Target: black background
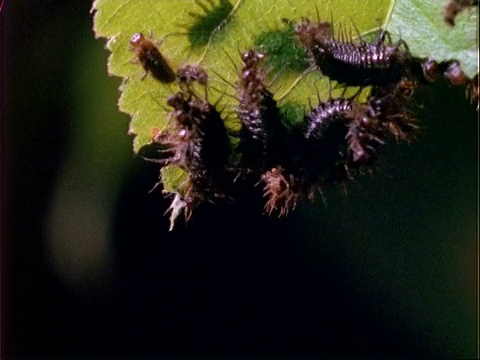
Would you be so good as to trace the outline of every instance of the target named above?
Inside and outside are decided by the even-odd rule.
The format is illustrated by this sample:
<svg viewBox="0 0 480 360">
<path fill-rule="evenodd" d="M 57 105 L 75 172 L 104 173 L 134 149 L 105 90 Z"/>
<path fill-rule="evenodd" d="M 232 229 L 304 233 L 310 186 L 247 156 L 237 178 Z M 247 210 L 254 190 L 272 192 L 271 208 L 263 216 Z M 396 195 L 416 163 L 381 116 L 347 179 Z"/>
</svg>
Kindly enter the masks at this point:
<svg viewBox="0 0 480 360">
<path fill-rule="evenodd" d="M 157 178 L 157 167 L 132 155 L 127 116 L 116 112 L 115 106 L 120 79 L 107 77 L 105 70 L 107 54 L 103 40 L 93 38 L 89 1 L 7 1 L 2 12 L 2 355 L 6 358 L 23 355 L 71 357 L 75 355 L 234 356 L 380 356 L 450 358 L 472 358 L 476 355 L 474 316 L 477 206 L 477 161 L 478 125 L 476 111 L 465 101 L 462 89 L 450 89 L 444 84 L 418 94 L 419 114 L 425 128 L 418 143 L 389 146 L 376 177 L 363 177 L 347 196 L 328 191 L 327 204 L 303 205 L 286 219 L 269 218 L 261 214 L 261 204 L 252 196 L 232 205 L 206 206 L 196 212 L 187 227 L 181 222 L 173 232 L 168 232 L 168 219 L 162 216 L 169 204 L 159 193 L 148 193 Z M 114 261 L 112 270 L 97 282 L 70 281 L 59 273 L 48 247 L 49 234 L 45 226 L 59 177 L 78 124 L 74 113 L 78 106 L 72 83 L 77 68 L 70 66 L 83 48 L 97 55 L 84 62 L 89 87 L 104 83 L 110 95 L 92 106 L 107 106 L 118 150 L 125 160 L 119 177 L 120 187 L 111 215 L 111 245 Z"/>
</svg>

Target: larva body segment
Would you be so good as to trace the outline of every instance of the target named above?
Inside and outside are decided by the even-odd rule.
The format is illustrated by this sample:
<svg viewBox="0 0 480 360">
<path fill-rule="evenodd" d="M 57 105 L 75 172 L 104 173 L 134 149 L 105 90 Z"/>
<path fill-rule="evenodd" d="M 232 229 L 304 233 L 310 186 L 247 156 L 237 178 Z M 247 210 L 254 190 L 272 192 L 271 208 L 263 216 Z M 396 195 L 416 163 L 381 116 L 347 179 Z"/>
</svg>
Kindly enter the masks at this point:
<svg viewBox="0 0 480 360">
<path fill-rule="evenodd" d="M 305 116 L 305 130 L 303 133 L 305 140 L 304 154 L 303 157 L 305 163 L 302 167 L 305 171 L 303 183 L 305 193 L 311 193 L 311 189 L 314 184 L 319 184 L 322 189 L 326 183 L 336 183 L 345 179 L 335 179 L 337 167 L 346 160 L 347 154 L 346 138 L 348 131 L 349 115 L 352 109 L 352 100 L 340 98 L 326 101 L 320 104 Z"/>
<path fill-rule="evenodd" d="M 306 51 L 310 59 L 319 70 L 325 75 L 341 84 L 348 86 L 385 86 L 399 82 L 407 70 L 411 56 L 405 43 L 401 40 L 392 45 L 386 44 L 385 38 L 390 36 L 385 30 L 381 31 L 376 42 L 368 43 L 361 38 L 355 43 L 351 37 L 342 34 L 334 36 L 333 25 L 323 22 L 313 23 L 306 19 L 295 27 L 295 35 Z"/>
<path fill-rule="evenodd" d="M 247 170 L 261 173 L 275 165 L 285 150 L 284 144 L 286 129 L 281 120 L 280 112 L 272 93 L 268 90 L 265 83 L 266 77 L 266 72 L 261 65 L 265 56 L 263 53 L 250 50 L 242 54 L 243 67 L 240 72 L 237 84 L 238 102 L 236 112 L 241 122 L 239 151 L 241 155 L 241 166 Z"/>
<path fill-rule="evenodd" d="M 332 125 L 332 121 L 344 121 L 343 115 L 351 111 L 353 103 L 351 99 L 341 98 L 337 98 L 320 104 L 308 114 L 305 118 L 306 129 L 304 135 L 307 140 L 313 138 L 317 139 L 325 136 L 326 129 Z"/>
<path fill-rule="evenodd" d="M 367 111 L 371 118 L 376 118 L 379 122 L 378 126 L 381 127 L 384 139 L 393 137 L 397 142 L 404 141 L 409 142 L 416 138 L 419 128 L 417 121 L 412 112 L 408 110 L 405 106 L 408 99 L 402 92 L 404 89 L 398 86 L 392 89 L 374 88 L 366 104 Z"/>
</svg>

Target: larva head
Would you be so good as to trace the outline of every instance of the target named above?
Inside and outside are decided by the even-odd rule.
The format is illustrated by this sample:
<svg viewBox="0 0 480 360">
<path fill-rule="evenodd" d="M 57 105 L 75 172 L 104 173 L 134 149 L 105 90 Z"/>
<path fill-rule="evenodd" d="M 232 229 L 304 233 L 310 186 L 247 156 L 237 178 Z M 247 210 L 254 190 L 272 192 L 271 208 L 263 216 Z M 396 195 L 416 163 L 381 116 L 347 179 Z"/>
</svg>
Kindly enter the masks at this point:
<svg viewBox="0 0 480 360">
<path fill-rule="evenodd" d="M 244 52 L 243 52 L 241 57 L 243 62 L 246 66 L 253 66 L 257 64 L 265 58 L 265 54 L 263 53 L 252 50 L 248 50 Z"/>
<path fill-rule="evenodd" d="M 305 48 L 309 49 L 316 45 L 322 44 L 325 39 L 330 39 L 333 35 L 332 31 L 332 27 L 330 23 L 326 22 L 319 22 L 313 23 L 307 19 L 303 19 L 302 22 L 296 25 L 294 31 L 295 35 L 297 39 Z"/>
<path fill-rule="evenodd" d="M 422 68 L 425 79 L 430 82 L 433 82 L 437 80 L 440 74 L 440 65 L 434 60 L 430 58 L 427 58 L 426 60 L 422 62 Z"/>
<path fill-rule="evenodd" d="M 182 93 L 176 93 L 178 94 L 171 95 L 168 97 L 166 102 L 167 104 L 168 105 L 173 108 L 176 109 L 180 108 L 186 101 Z"/>
<path fill-rule="evenodd" d="M 466 77 L 458 62 L 454 60 L 452 60 L 448 65 L 448 66 L 444 73 L 445 78 L 451 83 L 449 84 L 456 86 L 465 84 L 466 80 Z"/>
</svg>

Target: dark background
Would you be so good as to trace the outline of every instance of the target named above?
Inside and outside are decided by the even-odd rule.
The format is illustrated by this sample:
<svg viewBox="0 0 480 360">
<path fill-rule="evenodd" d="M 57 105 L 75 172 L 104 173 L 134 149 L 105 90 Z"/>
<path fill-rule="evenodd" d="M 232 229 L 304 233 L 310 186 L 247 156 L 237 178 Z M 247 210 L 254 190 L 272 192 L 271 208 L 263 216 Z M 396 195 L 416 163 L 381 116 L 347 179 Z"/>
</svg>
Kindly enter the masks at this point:
<svg viewBox="0 0 480 360">
<path fill-rule="evenodd" d="M 158 177 L 158 167 L 133 155 L 128 130 L 128 116 L 117 111 L 120 79 L 106 76 L 107 51 L 103 49 L 105 39 L 96 40 L 91 29 L 90 1 L 6 1 L 1 14 L 2 162 L 2 359 L 17 356 L 131 355 L 178 356 L 324 356 L 333 355 L 450 358 L 473 358 L 477 355 L 476 262 L 477 245 L 478 133 L 477 111 L 465 100 L 463 89 L 452 89 L 444 84 L 417 93 L 418 116 L 424 128 L 417 143 L 390 145 L 374 177 L 364 176 L 351 186 L 347 197 L 334 190 L 326 192 L 326 204 L 304 204 L 284 220 L 261 215 L 261 205 L 254 199 L 245 199 L 233 205 L 206 206 L 196 212 L 187 226 L 180 222 L 174 231 L 168 232 L 168 219 L 162 215 L 169 205 L 159 191 L 148 193 Z"/>
</svg>

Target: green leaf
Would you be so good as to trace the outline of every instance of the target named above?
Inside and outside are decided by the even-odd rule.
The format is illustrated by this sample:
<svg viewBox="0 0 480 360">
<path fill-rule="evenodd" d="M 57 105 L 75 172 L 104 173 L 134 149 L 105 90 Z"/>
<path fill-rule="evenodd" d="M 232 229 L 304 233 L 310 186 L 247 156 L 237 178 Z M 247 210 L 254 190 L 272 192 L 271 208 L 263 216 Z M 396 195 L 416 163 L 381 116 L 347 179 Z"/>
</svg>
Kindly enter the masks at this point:
<svg viewBox="0 0 480 360">
<path fill-rule="evenodd" d="M 280 1 L 276 0 L 238 0 L 234 1 L 220 0 L 205 1 L 199 0 L 96 0 L 93 6 L 95 10 L 94 29 L 96 36 L 108 39 L 107 47 L 111 52 L 108 64 L 109 74 L 125 78 L 119 103 L 120 110 L 132 116 L 130 131 L 134 135 L 134 151 L 151 142 L 153 129 L 162 129 L 168 121 L 168 109 L 165 103 L 167 97 L 176 91 L 176 85 L 165 85 L 148 76 L 142 82 L 141 77 L 143 70 L 140 65 L 130 63 L 133 54 L 128 51 L 129 38 L 135 33 L 152 31 L 155 38 L 164 38 L 160 50 L 174 69 L 186 63 L 200 63 L 209 73 L 210 84 L 219 91 L 209 91 L 208 98 L 213 104 L 221 98 L 219 108 L 225 108 L 224 115 L 233 113 L 236 100 L 223 94 L 236 95 L 230 85 L 235 83 L 237 71 L 231 60 L 239 67 L 240 61 L 239 53 L 255 46 L 270 53 L 271 79 L 276 78 L 271 87 L 280 105 L 289 109 L 284 114 L 296 113 L 290 109 L 307 107 L 309 98 L 315 103 L 317 88 L 324 99 L 328 94 L 327 79 L 316 73 L 303 74 L 306 67 L 305 56 L 292 37 L 292 26 L 288 22 L 297 22 L 304 16 L 316 21 L 317 8 L 322 20 L 333 19 L 349 25 L 353 21 L 361 33 L 368 33 L 377 29 L 382 24 L 392 5 L 391 1 L 363 0 L 338 0 L 334 2 L 327 0 Z M 230 125 L 235 127 L 235 118 Z"/>
<path fill-rule="evenodd" d="M 166 165 L 161 170 L 161 177 L 166 180 L 163 181 L 163 188 L 165 192 L 174 192 L 184 187 L 187 180 L 187 176 L 179 167 L 172 165 Z"/>
<path fill-rule="evenodd" d="M 453 59 L 458 60 L 467 76 L 471 78 L 478 73 L 478 7 L 464 10 L 456 17 L 456 25 L 453 29 L 443 21 L 444 8 L 448 1 L 430 0 L 396 0 L 387 29 L 393 34 L 399 36 L 406 41 L 412 54 L 417 57 L 430 57 L 438 61 Z"/>
</svg>

